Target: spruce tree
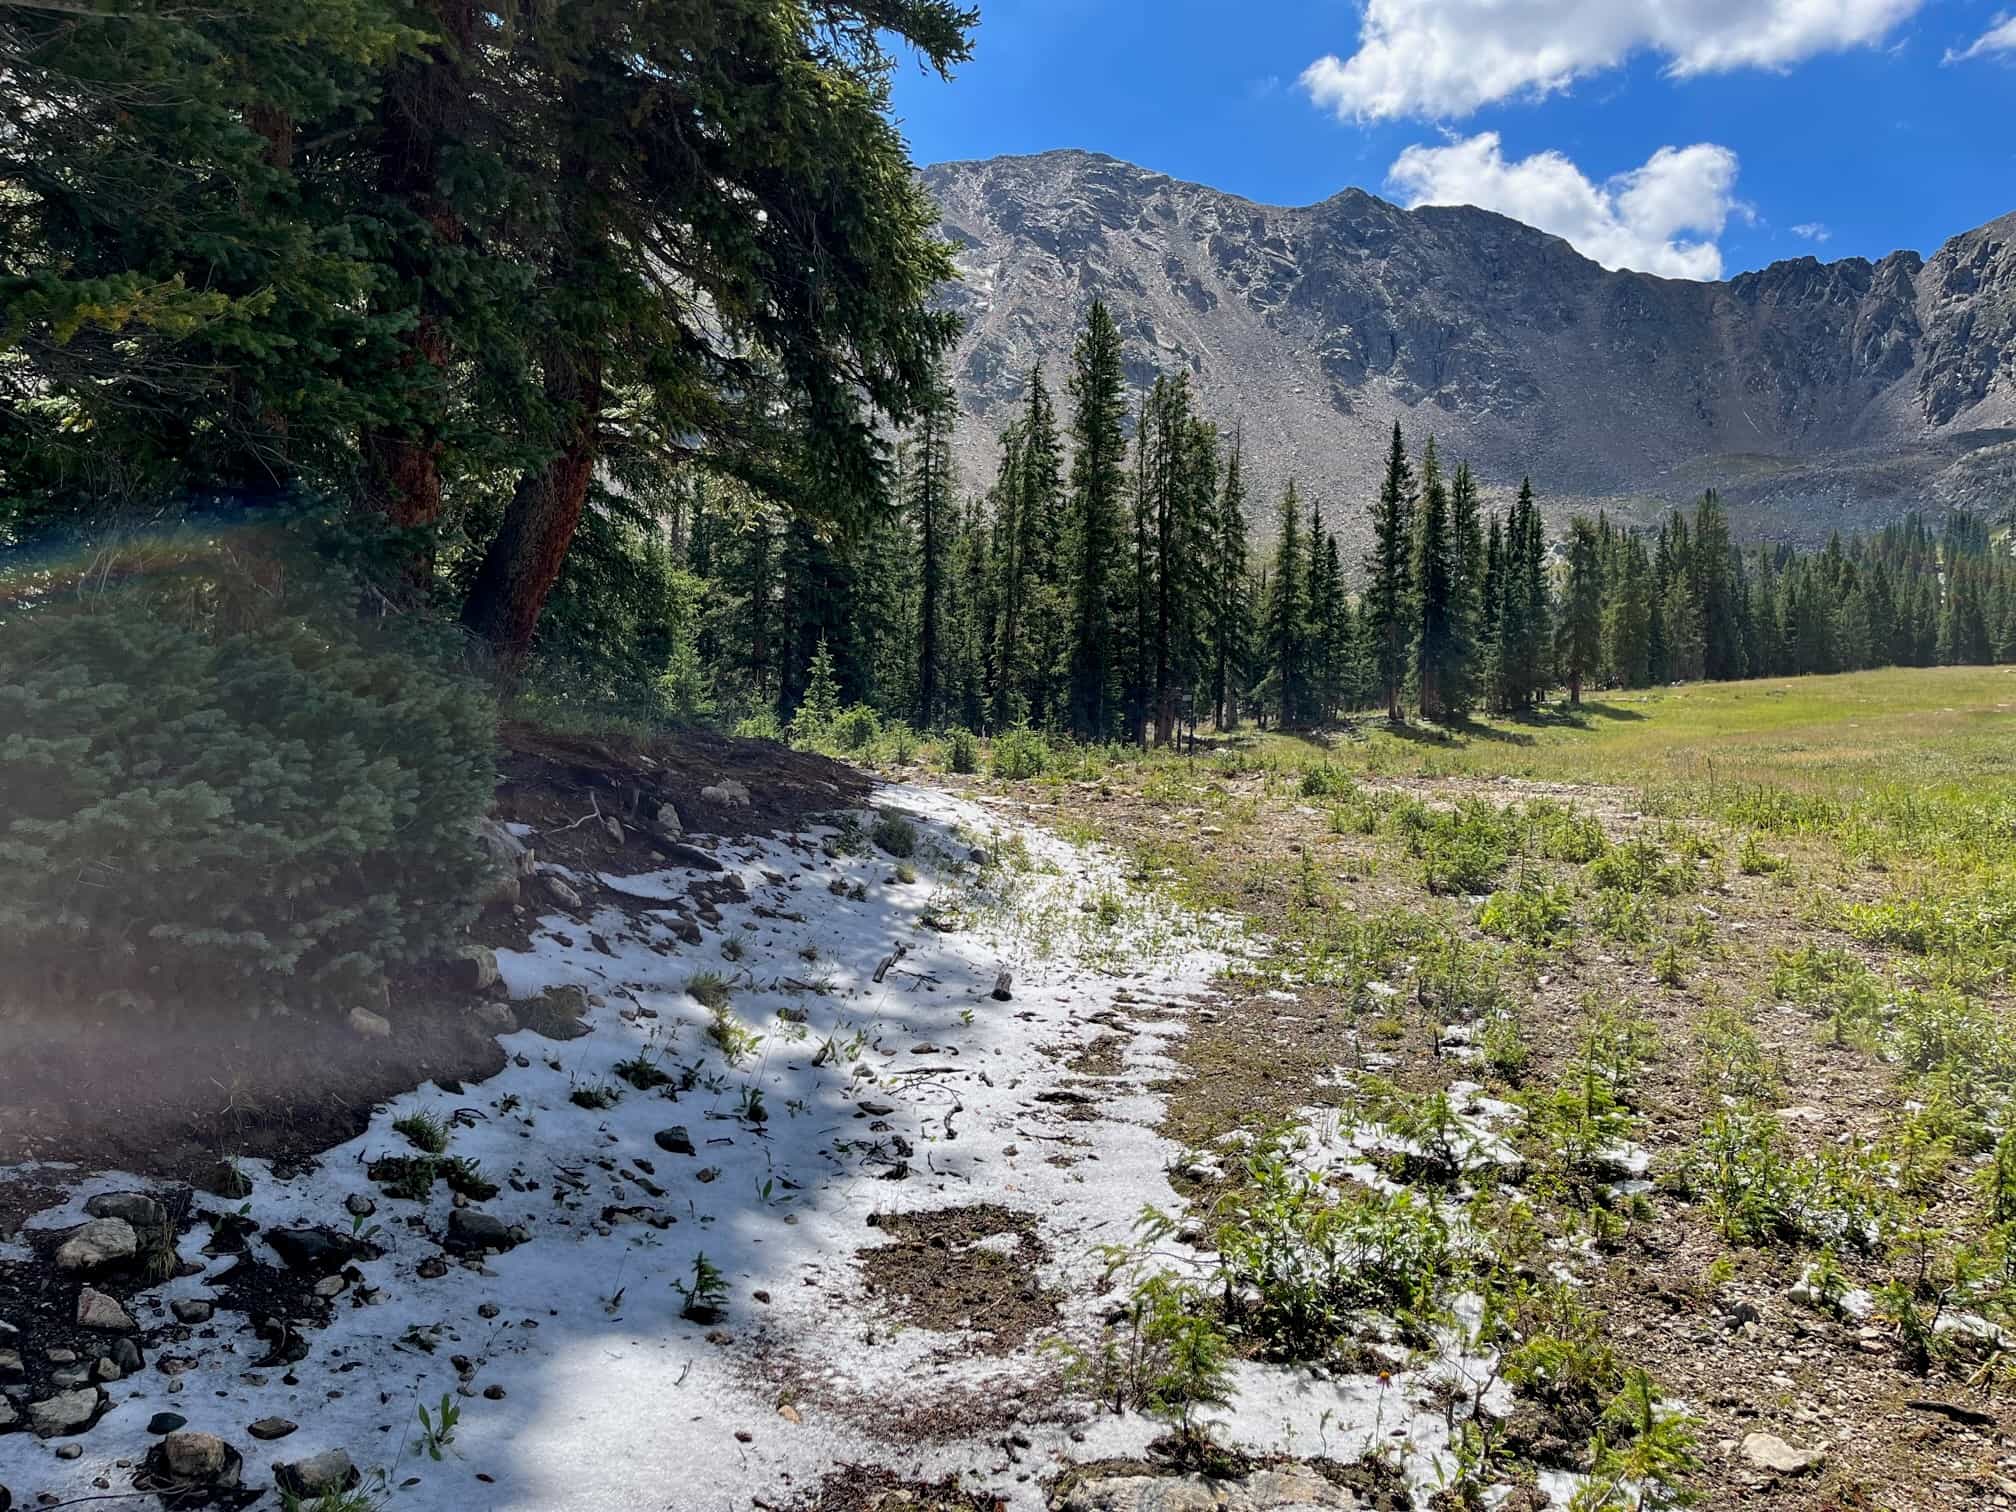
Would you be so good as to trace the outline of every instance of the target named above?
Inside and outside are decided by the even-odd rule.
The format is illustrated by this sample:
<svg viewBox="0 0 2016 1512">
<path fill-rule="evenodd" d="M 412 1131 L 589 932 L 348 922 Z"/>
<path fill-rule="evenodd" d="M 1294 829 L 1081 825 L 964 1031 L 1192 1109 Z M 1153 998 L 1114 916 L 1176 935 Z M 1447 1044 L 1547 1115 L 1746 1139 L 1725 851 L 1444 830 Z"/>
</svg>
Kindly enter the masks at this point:
<svg viewBox="0 0 2016 1512">
<path fill-rule="evenodd" d="M 1242 434 L 1235 430 L 1212 525 L 1211 552 L 1211 695 L 1215 724 L 1224 731 L 1237 723 L 1239 685 L 1252 625 L 1248 615 L 1246 493 L 1242 469 Z"/>
<path fill-rule="evenodd" d="M 1584 680 L 1595 672 L 1601 652 L 1603 586 L 1596 524 L 1578 515 L 1570 523 L 1567 578 L 1557 632 L 1556 665 L 1568 687 L 1571 704 L 1580 705 Z"/>
<path fill-rule="evenodd" d="M 1371 512 L 1373 542 L 1364 563 L 1367 578 L 1363 609 L 1374 644 L 1374 678 L 1390 722 L 1403 720 L 1401 701 L 1405 688 L 1412 645 L 1412 579 L 1414 480 L 1398 422 L 1394 426 L 1385 476 Z"/>
<path fill-rule="evenodd" d="M 1103 302 L 1095 300 L 1075 349 L 1070 387 L 1074 408 L 1071 428 L 1074 445 L 1071 473 L 1072 549 L 1074 572 L 1069 690 L 1071 729 L 1083 739 L 1105 739 L 1112 733 L 1117 581 L 1113 570 L 1121 544 L 1121 503 L 1125 486 L 1125 403 L 1120 334 Z"/>
<path fill-rule="evenodd" d="M 1268 680 L 1273 692 L 1278 724 L 1283 728 L 1293 727 L 1304 718 L 1304 681 L 1306 674 L 1306 568 L 1300 502 L 1295 483 L 1291 478 L 1285 488 L 1281 506 L 1265 632 L 1269 664 Z"/>
<path fill-rule="evenodd" d="M 1460 587 L 1447 488 L 1443 481 L 1433 436 L 1429 438 L 1423 453 L 1420 502 L 1417 510 L 1412 575 L 1415 587 L 1414 678 L 1423 718 L 1435 722 L 1447 722 L 1449 715 L 1445 692 L 1453 673 L 1460 680 L 1462 664 Z"/>
</svg>

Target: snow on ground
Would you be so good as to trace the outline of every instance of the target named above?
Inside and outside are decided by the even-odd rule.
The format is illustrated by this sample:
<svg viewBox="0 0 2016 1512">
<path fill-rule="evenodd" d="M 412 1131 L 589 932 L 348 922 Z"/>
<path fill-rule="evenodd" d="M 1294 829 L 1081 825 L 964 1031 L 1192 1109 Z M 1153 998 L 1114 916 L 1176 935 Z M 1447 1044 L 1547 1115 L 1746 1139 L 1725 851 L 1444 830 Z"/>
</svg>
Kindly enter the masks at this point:
<svg viewBox="0 0 2016 1512">
<path fill-rule="evenodd" d="M 175 1343 L 168 1303 L 205 1296 L 233 1258 L 205 1255 L 206 1225 L 182 1235 L 181 1255 L 206 1269 L 136 1297 L 150 1368 L 107 1389 L 115 1405 L 68 1463 L 27 1433 L 0 1435 L 0 1479 L 23 1504 L 129 1486 L 154 1413 L 170 1409 L 243 1451 L 247 1486 L 270 1485 L 272 1466 L 338 1447 L 383 1481 L 390 1506 L 418 1511 L 784 1508 L 843 1464 L 878 1465 L 927 1479 L 952 1472 L 1024 1509 L 1044 1505 L 1036 1477 L 1064 1460 L 1137 1453 L 1162 1427 L 1142 1418 L 1014 1408 L 1058 1370 L 1037 1339 L 1058 1326 L 1087 1338 L 1115 1298 L 1098 1247 L 1127 1239 L 1143 1204 L 1179 1208 L 1165 1173 L 1185 1155 L 1154 1132 L 1169 1043 L 1238 942 L 1223 922 L 1182 917 L 1126 886 L 1117 863 L 932 789 L 888 787 L 877 801 L 918 821 L 914 875 L 846 829 L 723 845 L 717 853 L 747 890 L 694 945 L 675 911 L 696 871 L 599 879 L 627 901 L 585 921 L 545 917 L 528 952 L 499 956 L 513 998 L 569 987 L 589 992 L 588 1033 L 567 1042 L 516 1032 L 502 1073 L 453 1093 L 429 1084 L 376 1111 L 368 1132 L 289 1180 L 251 1161 L 248 1213 L 265 1230 L 312 1224 L 351 1234 L 346 1198 L 376 1202 L 357 1228 L 376 1245 L 297 1365 L 252 1368 L 268 1349 L 244 1313 L 226 1311 Z M 1431 1490 L 1448 1431 L 1424 1399 L 1437 1377 L 1487 1378 L 1455 1337 L 1434 1369 L 1351 1379 L 1242 1364 L 1234 1406 L 1209 1414 L 1232 1445 L 1351 1459 L 1380 1446 L 1403 1454 L 1420 1496 Z M 920 1280 L 871 1296 L 856 1252 L 892 1242 L 904 1216 L 979 1204 L 1027 1215 L 1043 1251 L 1030 1294 L 1057 1299 L 1059 1317 L 1011 1348 Z M 503 1189 L 476 1207 L 526 1236 L 514 1249 L 441 1267 L 453 1196 L 439 1183 L 424 1203 L 391 1199 L 366 1174 L 372 1159 L 412 1152 L 392 1122 L 418 1112 L 451 1124 L 451 1146 Z M 1001 1229 L 946 1245 L 947 1263 L 1025 1264 L 1025 1241 Z M 438 1462 L 427 1454 L 417 1411 L 449 1395 L 461 1417 Z M 88 1195 L 142 1185 L 117 1174 L 92 1178 L 36 1226 L 76 1224 Z M 1117 1077 L 1074 1072 L 1067 1060 L 1111 1035 L 1126 1037 Z M 685 1315 L 697 1266 L 723 1278 L 718 1318 Z M 647 1092 L 625 1086 L 613 1068 L 641 1055 L 675 1082 Z M 709 971 L 728 982 L 732 1000 L 720 1021 L 685 989 Z M 255 1443 L 246 1425 L 276 1415 L 301 1425 L 285 1440 Z M 1010 1001 L 989 995 L 1001 968 L 1014 972 Z M 607 1108 L 572 1102 L 602 1089 L 621 1093 Z M 193 1360 L 173 1379 L 156 1368 L 164 1355 Z M 1483 1145 L 1495 1107 L 1467 1128 Z"/>
</svg>

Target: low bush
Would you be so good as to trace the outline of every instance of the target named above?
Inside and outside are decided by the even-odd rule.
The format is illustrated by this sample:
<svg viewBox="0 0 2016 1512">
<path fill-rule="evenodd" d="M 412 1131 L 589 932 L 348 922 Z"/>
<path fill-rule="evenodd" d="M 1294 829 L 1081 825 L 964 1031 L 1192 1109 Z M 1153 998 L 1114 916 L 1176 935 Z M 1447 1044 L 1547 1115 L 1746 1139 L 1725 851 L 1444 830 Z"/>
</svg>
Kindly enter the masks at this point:
<svg viewBox="0 0 2016 1512">
<path fill-rule="evenodd" d="M 966 775 L 977 773 L 980 759 L 979 744 L 976 737 L 969 731 L 962 728 L 954 730 L 947 738 L 945 746 L 945 759 L 948 770 L 955 774 Z"/>
<path fill-rule="evenodd" d="M 1050 752 L 1042 736 L 1026 726 L 1017 726 L 1004 732 L 994 740 L 991 758 L 992 776 L 1008 780 L 1026 780 L 1042 775 L 1048 764 Z"/>
<path fill-rule="evenodd" d="M 344 590 L 311 567 L 252 554 L 244 537 L 228 553 L 201 541 L 132 565 L 125 585 L 12 612 L 0 641 L 0 949 L 11 961 L 6 983 L 32 1007 L 88 995 L 103 1008 L 268 1009 L 287 1002 L 339 1007 L 374 1001 L 387 967 L 441 953 L 473 912 L 481 868 L 472 826 L 491 801 L 495 710 L 396 622 L 360 622 Z"/>
</svg>

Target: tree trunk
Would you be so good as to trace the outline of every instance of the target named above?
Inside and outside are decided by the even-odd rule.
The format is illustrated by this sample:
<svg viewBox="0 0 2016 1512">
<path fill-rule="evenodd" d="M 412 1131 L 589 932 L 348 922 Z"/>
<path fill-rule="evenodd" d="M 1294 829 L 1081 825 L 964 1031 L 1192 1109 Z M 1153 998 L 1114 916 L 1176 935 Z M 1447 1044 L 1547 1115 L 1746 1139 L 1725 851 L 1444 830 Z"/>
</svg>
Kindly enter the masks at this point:
<svg viewBox="0 0 2016 1512">
<path fill-rule="evenodd" d="M 570 417 L 561 450 L 543 466 L 522 476 L 495 538 L 489 546 L 464 608 L 463 623 L 490 644 L 505 675 L 515 672 L 530 651 L 539 615 L 558 577 L 582 514 L 599 451 L 603 372 L 600 353 L 591 346 L 556 352 L 548 358 L 547 396 Z"/>
<path fill-rule="evenodd" d="M 426 0 L 425 6 L 437 37 L 420 56 L 400 62 L 379 106 L 378 187 L 388 200 L 402 204 L 427 226 L 437 247 L 462 240 L 462 224 L 441 185 L 442 151 L 468 98 L 465 64 L 474 49 L 477 18 L 476 0 Z M 361 439 L 370 505 L 391 525 L 405 530 L 432 525 L 441 511 L 441 440 L 435 405 L 423 398 L 421 415 L 367 426 Z M 433 290 L 433 253 L 400 243 L 393 256 L 394 272 L 416 305 L 416 318 L 404 337 L 399 367 L 422 385 L 444 374 L 452 354 L 440 300 Z M 423 579 L 431 566 L 431 552 L 423 551 L 413 570 Z"/>
</svg>

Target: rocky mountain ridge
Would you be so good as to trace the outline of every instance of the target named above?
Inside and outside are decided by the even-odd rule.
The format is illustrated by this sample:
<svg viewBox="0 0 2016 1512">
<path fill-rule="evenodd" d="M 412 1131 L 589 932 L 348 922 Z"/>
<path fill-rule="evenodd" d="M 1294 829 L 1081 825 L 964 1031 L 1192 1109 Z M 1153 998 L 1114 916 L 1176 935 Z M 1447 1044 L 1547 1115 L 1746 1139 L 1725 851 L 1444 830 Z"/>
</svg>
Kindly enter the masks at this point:
<svg viewBox="0 0 2016 1512">
<path fill-rule="evenodd" d="M 995 443 L 1036 363 L 1061 389 L 1074 333 L 1094 296 L 1107 300 L 1125 337 L 1129 380 L 1145 385 L 1157 370 L 1188 370 L 1212 416 L 1243 428 L 1260 510 L 1291 474 L 1351 533 L 1371 491 L 1392 421 L 1472 462 L 1490 489 L 1511 489 L 1529 472 L 1554 509 L 1598 505 L 1641 519 L 1717 486 L 1748 533 L 1805 540 L 1884 521 L 1911 507 L 2006 508 L 2016 497 L 2016 212 L 1951 239 L 1930 258 L 1904 250 L 1878 260 L 1797 258 L 1712 284 L 1604 270 L 1560 238 L 1474 207 L 1403 209 L 1354 188 L 1307 208 L 1269 207 L 1083 151 L 936 165 L 923 172 L 963 275 L 943 296 L 968 322 L 954 358 L 955 382 L 968 412 L 960 449 L 970 483 L 990 476 Z"/>
</svg>

